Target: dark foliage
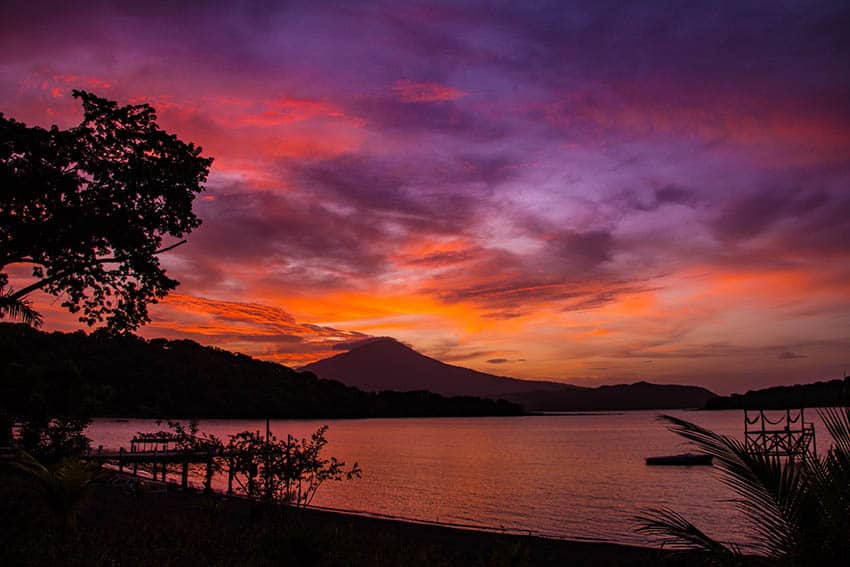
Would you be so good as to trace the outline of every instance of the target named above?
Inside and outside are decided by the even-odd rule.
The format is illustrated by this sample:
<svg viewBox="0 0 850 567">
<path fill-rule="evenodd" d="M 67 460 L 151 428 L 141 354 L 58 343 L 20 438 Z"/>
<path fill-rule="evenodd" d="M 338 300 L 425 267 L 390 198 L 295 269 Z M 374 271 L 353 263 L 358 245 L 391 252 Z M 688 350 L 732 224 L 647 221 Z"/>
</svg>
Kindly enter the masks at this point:
<svg viewBox="0 0 850 567">
<path fill-rule="evenodd" d="M 0 324 L 0 405 L 6 404 L 6 411 L 14 415 L 31 415 L 34 407 L 40 407 L 40 415 L 72 415 L 76 412 L 93 415 L 152 417 L 223 417 L 324 418 L 505 415 L 518 415 L 521 409 L 512 403 L 467 397 L 446 398 L 429 392 L 395 392 L 367 393 L 334 381 L 318 379 L 310 373 L 299 373 L 284 366 L 184 340 L 170 341 L 162 339 L 145 340 L 132 335 L 115 335 L 104 332 L 44 333 L 22 324 Z"/>
<path fill-rule="evenodd" d="M 505 396 L 510 400 L 520 404 L 531 411 L 585 411 L 608 410 L 618 411 L 625 410 L 691 408 L 699 408 L 716 395 L 703 387 L 666 384 L 655 384 L 644 382 L 637 382 L 632 384 L 607 385 L 594 388 L 573 388 L 550 392 L 540 391 L 533 391 Z"/>
<path fill-rule="evenodd" d="M 25 451 L 21 451 L 10 466 L 26 479 L 24 486 L 39 496 L 63 535 L 66 536 L 74 530 L 79 512 L 91 495 L 96 483 L 105 477 L 106 473 L 98 463 L 88 463 L 72 458 L 64 459 L 60 462 L 49 465 L 44 464 Z"/>
<path fill-rule="evenodd" d="M 14 424 L 12 418 L 7 412 L 0 408 L 0 447 L 8 447 L 12 445 L 13 437 L 12 429 Z"/>
<path fill-rule="evenodd" d="M 328 425 L 319 428 L 309 439 L 289 437 L 279 440 L 271 433 L 266 439 L 256 432 L 244 431 L 232 436 L 225 450 L 225 461 L 232 464 L 235 475 L 247 495 L 268 502 L 276 502 L 288 504 L 300 509 L 309 505 L 322 484 L 328 481 L 349 480 L 360 477 L 362 472 L 357 463 L 347 470 L 344 462 L 332 457 L 326 458 L 321 454 L 327 443 L 325 435 Z"/>
<path fill-rule="evenodd" d="M 68 458 L 78 457 L 90 448 L 91 440 L 83 434 L 90 421 L 86 418 L 78 417 L 59 417 L 53 418 L 35 417 L 31 414 L 22 416 L 20 423 L 19 443 L 21 448 L 41 462 L 48 464 L 58 463 Z"/>
<path fill-rule="evenodd" d="M 745 394 L 733 394 L 729 396 L 715 397 L 706 403 L 705 409 L 715 410 L 724 409 L 789 409 L 805 407 L 825 407 L 850 406 L 850 375 L 842 380 L 823 381 L 807 384 L 801 384 L 789 386 L 781 386 L 749 391 Z"/>
<path fill-rule="evenodd" d="M 159 129 L 154 109 L 147 104 L 123 106 L 81 90 L 72 94 L 83 102 L 84 120 L 72 129 L 30 127 L 0 114 L 0 250 L 0 316 L 39 325 L 41 318 L 26 298 L 29 293 L 39 289 L 64 299 L 62 304 L 89 326 L 106 319 L 110 329 L 124 331 L 134 329 L 148 321 L 147 305 L 163 297 L 179 283 L 165 275 L 156 254 L 163 251 L 164 237 L 179 239 L 201 223 L 191 210 L 194 197 L 203 189 L 212 159 L 200 157 L 201 149 Z M 17 264 L 31 266 L 34 283 L 16 290 L 11 288 L 6 267 Z"/>
</svg>

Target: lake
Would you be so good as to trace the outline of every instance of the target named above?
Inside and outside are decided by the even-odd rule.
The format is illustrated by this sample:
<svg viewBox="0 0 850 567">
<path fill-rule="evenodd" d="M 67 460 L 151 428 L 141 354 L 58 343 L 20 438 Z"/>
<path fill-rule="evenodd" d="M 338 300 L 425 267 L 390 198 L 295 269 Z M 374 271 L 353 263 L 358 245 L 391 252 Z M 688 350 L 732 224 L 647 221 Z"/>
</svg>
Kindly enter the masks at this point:
<svg viewBox="0 0 850 567">
<path fill-rule="evenodd" d="M 272 420 L 271 430 L 279 439 L 289 434 L 306 438 L 322 424 L 330 425 L 326 455 L 361 464 L 363 479 L 325 484 L 319 491 L 313 503 L 323 507 L 428 522 L 437 522 L 563 538 L 600 540 L 647 545 L 646 537 L 634 533 L 634 516 L 648 507 L 671 507 L 714 536 L 726 541 L 745 541 L 746 528 L 731 503 L 732 492 L 722 485 L 711 467 L 646 467 L 644 459 L 648 456 L 686 452 L 689 446 L 656 420 L 657 410 L 626 413 L 486 418 L 428 418 L 300 421 Z M 127 445 L 135 432 L 159 429 L 152 420 L 98 420 L 87 431 L 95 447 L 116 448 Z M 743 411 L 707 412 L 667 411 L 721 433 L 743 438 Z M 264 420 L 202 420 L 200 429 L 227 441 L 228 435 L 245 430 L 265 430 Z M 816 424 L 819 446 L 825 447 L 825 431 L 813 409 L 805 417 Z"/>
</svg>

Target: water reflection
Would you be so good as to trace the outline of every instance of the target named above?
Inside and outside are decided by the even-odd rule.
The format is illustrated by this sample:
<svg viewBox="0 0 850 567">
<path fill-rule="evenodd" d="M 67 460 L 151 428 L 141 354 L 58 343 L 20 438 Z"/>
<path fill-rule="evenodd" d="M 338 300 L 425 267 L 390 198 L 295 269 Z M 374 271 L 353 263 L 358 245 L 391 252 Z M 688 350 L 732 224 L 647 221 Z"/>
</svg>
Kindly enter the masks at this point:
<svg viewBox="0 0 850 567">
<path fill-rule="evenodd" d="M 271 421 L 274 435 L 308 436 L 322 424 L 330 424 L 328 454 L 362 466 L 363 479 L 323 486 L 314 500 L 316 505 L 426 521 L 453 523 L 558 537 L 598 539 L 628 543 L 647 543 L 643 537 L 635 534 L 633 517 L 644 508 L 668 506 L 691 518 L 698 518 L 709 534 L 727 541 L 741 541 L 746 529 L 729 500 L 734 495 L 720 483 L 710 467 L 647 467 L 644 462 L 646 456 L 687 452 L 688 446 L 654 419 L 658 412 L 629 412 L 621 414 L 499 418 L 388 419 L 359 420 Z M 151 420 L 97 420 L 88 431 L 95 444 L 110 448 L 126 445 L 135 432 L 157 429 Z M 669 412 L 723 433 L 743 437 L 743 414 L 739 411 Z M 226 440 L 230 434 L 245 430 L 265 430 L 264 420 L 210 420 L 201 422 L 201 430 Z M 814 420 L 819 435 L 826 435 L 814 411 L 806 417 Z M 219 477 L 214 484 L 223 488 L 225 479 Z M 825 448 L 825 440 L 817 439 L 820 447 Z"/>
</svg>

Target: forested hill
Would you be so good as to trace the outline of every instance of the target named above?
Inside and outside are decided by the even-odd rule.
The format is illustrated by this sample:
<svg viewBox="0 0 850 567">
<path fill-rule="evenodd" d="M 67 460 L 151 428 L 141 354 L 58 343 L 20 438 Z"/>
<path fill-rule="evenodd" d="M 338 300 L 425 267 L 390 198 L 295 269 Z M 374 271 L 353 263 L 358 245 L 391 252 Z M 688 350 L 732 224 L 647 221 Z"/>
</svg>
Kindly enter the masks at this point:
<svg viewBox="0 0 850 567">
<path fill-rule="evenodd" d="M 304 367 L 320 376 L 339 380 L 349 385 L 372 391 L 392 388 L 401 391 L 425 389 L 447 395 L 463 394 L 505 399 L 522 405 L 526 410 L 556 412 L 577 411 L 699 408 L 716 395 L 702 387 L 639 382 L 631 384 L 608 385 L 591 388 L 555 382 L 522 380 L 483 373 L 467 368 L 447 364 L 426 356 L 391 338 L 385 337 L 366 342 L 344 353 L 317 362 Z"/>
<path fill-rule="evenodd" d="M 448 398 L 428 392 L 394 392 L 368 393 L 335 381 L 318 379 L 310 372 L 300 373 L 281 365 L 211 347 L 206 347 L 189 340 L 143 339 L 132 335 L 116 336 L 103 333 L 45 333 L 20 324 L 0 324 L 0 405 L 12 413 L 42 411 L 49 415 L 77 413 L 80 408 L 92 416 L 172 417 L 293 418 L 513 415 L 521 413 L 520 407 L 512 403 L 467 397 Z"/>
<path fill-rule="evenodd" d="M 733 394 L 729 396 L 716 397 L 707 402 L 705 409 L 778 409 L 812 407 L 850 406 L 850 376 L 843 379 L 788 386 L 781 386 L 749 391 L 744 394 Z"/>
<path fill-rule="evenodd" d="M 653 384 L 645 382 L 638 382 L 630 384 L 622 384 L 601 386 L 594 388 L 579 388 L 557 392 L 530 392 L 505 396 L 510 400 L 520 404 L 529 410 L 558 412 L 563 411 L 632 410 L 656 409 L 699 408 L 717 395 L 703 387 L 665 384 Z"/>
</svg>

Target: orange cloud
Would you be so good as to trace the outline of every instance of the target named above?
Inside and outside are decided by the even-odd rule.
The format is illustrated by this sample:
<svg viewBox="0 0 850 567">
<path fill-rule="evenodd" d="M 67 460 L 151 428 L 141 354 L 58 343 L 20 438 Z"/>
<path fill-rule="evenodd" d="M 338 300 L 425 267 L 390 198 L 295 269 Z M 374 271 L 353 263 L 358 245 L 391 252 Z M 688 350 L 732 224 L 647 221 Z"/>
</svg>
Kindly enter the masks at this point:
<svg viewBox="0 0 850 567">
<path fill-rule="evenodd" d="M 334 344 L 367 336 L 360 332 L 344 331 L 330 327 L 298 322 L 291 314 L 277 306 L 253 302 L 247 303 L 224 301 L 178 294 L 172 294 L 154 308 L 154 321 L 143 329 L 143 334 L 148 337 L 165 336 L 169 338 L 192 338 L 203 344 L 213 344 L 238 352 L 291 365 L 297 365 L 328 356 L 334 352 Z"/>
</svg>

